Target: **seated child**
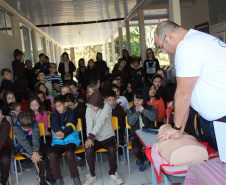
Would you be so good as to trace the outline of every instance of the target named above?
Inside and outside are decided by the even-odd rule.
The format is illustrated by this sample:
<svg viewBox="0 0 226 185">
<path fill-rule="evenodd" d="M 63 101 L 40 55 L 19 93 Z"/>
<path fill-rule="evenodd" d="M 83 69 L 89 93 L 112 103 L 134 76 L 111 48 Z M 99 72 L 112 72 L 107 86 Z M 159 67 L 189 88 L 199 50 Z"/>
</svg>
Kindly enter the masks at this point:
<svg viewBox="0 0 226 185">
<path fill-rule="evenodd" d="M 5 90 L 3 93 L 3 101 L 4 105 L 3 103 L 2 111 L 3 115 L 6 115 L 4 116 L 8 115 L 8 105 L 12 102 L 16 102 L 15 97 L 13 93 L 11 91 Z"/>
<path fill-rule="evenodd" d="M 89 168 L 90 174 L 87 175 L 86 181 L 83 185 L 89 185 L 93 184 L 96 180 L 95 167 L 95 151 L 103 147 L 103 148 L 107 149 L 109 164 L 110 168 L 109 172 L 110 178 L 115 184 L 121 184 L 124 182 L 116 171 L 117 169 L 117 161 L 115 141 L 115 133 L 111 122 L 112 112 L 110 105 L 104 100 L 99 91 L 95 91 L 87 101 L 86 117 L 87 129 L 87 134 L 88 138 L 85 143 L 86 151 L 87 161 Z"/>
<path fill-rule="evenodd" d="M 149 96 L 150 100 L 147 103 L 147 105 L 153 105 L 156 109 L 158 113 L 157 126 L 159 126 L 159 128 L 162 124 L 163 126 L 164 120 L 164 119 L 166 111 L 164 103 L 161 97 L 160 98 L 158 94 L 156 94 L 156 88 L 154 84 L 152 84 L 149 90 Z"/>
<path fill-rule="evenodd" d="M 127 89 L 124 91 L 123 96 L 125 96 L 127 98 L 128 102 L 132 102 L 133 98 L 133 91 L 134 91 L 136 87 L 136 83 L 133 79 L 132 81 L 129 81 L 127 85 Z"/>
<path fill-rule="evenodd" d="M 1 87 L 5 88 L 7 90 L 12 92 L 16 97 L 18 100 L 17 95 L 16 87 L 12 80 L 12 74 L 10 69 L 6 68 L 5 68 L 1 70 L 1 75 L 2 79 L 3 79 L 1 83 Z"/>
<path fill-rule="evenodd" d="M 12 148 L 14 152 L 14 146 L 9 136 L 10 129 L 10 125 L 6 118 L 3 118 L 2 111 L 0 107 L 0 137 L 1 135 L 0 144 L 0 157 L 1 175 L 1 184 L 4 185 L 8 185 L 8 180 L 10 168 L 11 158 Z"/>
<path fill-rule="evenodd" d="M 102 89 L 100 85 L 102 85 L 100 83 L 100 79 L 95 77 L 96 78 L 93 78 L 90 80 L 90 84 L 92 84 L 96 86 L 98 90 L 102 95 L 104 98 L 104 89 Z"/>
<path fill-rule="evenodd" d="M 122 105 L 123 109 L 127 110 L 131 107 L 130 106 L 127 99 L 123 96 L 120 96 L 120 89 L 117 85 L 113 84 L 110 86 L 110 89 L 115 91 L 116 93 L 117 98 L 117 102 L 121 107 Z"/>
<path fill-rule="evenodd" d="M 55 109 L 54 100 L 53 96 L 49 95 L 49 93 L 48 88 L 44 85 L 46 84 L 40 83 L 39 82 L 36 86 L 36 88 L 35 92 L 37 93 L 39 90 L 43 92 L 45 96 L 45 99 L 49 99 L 51 103 L 51 107 L 53 111 Z"/>
<path fill-rule="evenodd" d="M 10 124 L 10 126 L 14 126 L 16 119 L 18 115 L 21 111 L 21 105 L 20 103 L 12 102 L 8 105 L 8 115 L 5 116 L 5 117 Z"/>
<path fill-rule="evenodd" d="M 139 167 L 139 171 L 142 172 L 146 169 L 145 158 L 144 154 L 142 153 L 142 149 L 143 145 L 141 144 L 139 139 L 135 133 L 136 130 L 141 130 L 143 126 L 154 126 L 154 122 L 157 118 L 158 114 L 157 115 L 157 110 L 151 105 L 147 105 L 143 107 L 143 94 L 142 90 L 139 89 L 134 92 L 134 106 L 130 108 L 127 112 L 127 119 L 128 123 L 131 127 L 131 132 L 130 136 L 132 140 L 132 149 L 137 159 L 136 158 L 136 163 Z"/>
<path fill-rule="evenodd" d="M 92 95 L 94 91 L 98 91 L 98 90 L 97 86 L 96 86 L 92 84 L 91 84 L 87 86 L 87 99 Z"/>
<path fill-rule="evenodd" d="M 55 63 L 51 63 L 50 62 L 49 67 L 50 74 L 46 76 L 46 81 L 50 82 L 52 85 L 53 80 L 58 80 L 60 83 L 60 87 L 63 86 L 62 78 L 57 74 L 56 75 L 57 69 L 57 65 Z M 56 90 L 53 86 L 52 91 Z"/>
<path fill-rule="evenodd" d="M 79 135 L 77 129 L 76 130 L 77 122 L 77 118 L 76 114 L 73 110 L 67 109 L 68 103 L 67 105 L 66 99 L 64 95 L 59 95 L 55 97 L 54 102 L 56 107 L 56 111 L 53 111 L 50 118 L 51 125 L 52 131 L 53 129 L 52 136 L 52 151 L 50 155 L 49 160 L 53 162 L 54 164 L 52 167 L 52 169 L 56 183 L 58 185 L 64 184 L 63 178 L 61 174 L 59 160 L 62 154 L 65 152 L 65 157 L 67 161 L 69 167 L 70 173 L 71 178 L 73 178 L 74 185 L 81 185 L 81 180 L 80 182 L 79 174 L 76 161 L 75 152 L 78 147 L 80 143 Z"/>
<path fill-rule="evenodd" d="M 51 168 L 52 164 L 49 163 L 47 155 L 50 151 L 51 149 L 45 144 L 40 140 L 40 135 L 38 123 L 35 119 L 34 121 L 32 117 L 28 112 L 25 111 L 20 113 L 14 126 L 14 132 L 17 144 L 16 147 L 20 152 L 23 157 L 28 160 L 32 161 L 35 165 L 38 180 L 40 185 L 48 185 L 46 181 L 47 180 L 52 184 L 54 183 L 53 176 Z M 45 179 L 45 169 L 44 160 L 46 160 L 46 173 L 47 179 Z"/>
<path fill-rule="evenodd" d="M 79 90 L 76 82 L 72 82 L 70 83 L 69 84 L 70 91 L 76 98 L 78 103 L 83 105 L 85 108 L 86 99 L 85 95 Z"/>
<path fill-rule="evenodd" d="M 51 136 L 51 134 L 48 130 L 48 120 L 46 111 L 43 109 L 43 105 L 39 97 L 38 96 L 34 96 L 30 98 L 28 102 L 28 111 L 31 115 L 34 118 L 32 119 L 36 119 L 39 123 L 40 122 L 44 123 L 45 131 L 45 135 L 47 136 Z"/>
<path fill-rule="evenodd" d="M 64 85 L 61 89 L 60 92 L 61 90 L 61 95 L 65 95 L 67 93 L 71 93 L 70 90 L 70 89 L 68 85 Z"/>
<path fill-rule="evenodd" d="M 59 80 L 55 79 L 56 80 L 52 80 L 53 92 L 53 97 L 57 97 L 56 96 L 61 94 L 61 85 Z"/>
<path fill-rule="evenodd" d="M 43 92 L 39 90 L 35 93 L 36 97 L 37 95 L 41 101 L 43 105 L 43 109 L 47 112 L 47 115 L 50 115 L 52 111 L 51 104 L 51 103 L 50 99 L 45 99 L 45 96 Z"/>
<path fill-rule="evenodd" d="M 68 105 L 69 108 L 75 112 L 78 118 L 81 118 L 82 123 L 83 135 L 83 141 L 86 141 L 87 140 L 86 131 L 86 121 L 85 116 L 86 110 L 81 104 L 77 103 L 76 99 L 73 94 L 69 93 L 65 94 L 66 101 Z M 80 153 L 82 154 L 77 154 L 77 158 L 79 158 L 81 159 L 77 160 L 78 167 L 79 166 L 81 167 L 84 166 L 84 160 L 85 156 L 84 153 Z"/>
<path fill-rule="evenodd" d="M 39 81 L 36 85 L 36 86 L 40 83 L 42 83 L 46 86 L 48 90 L 48 94 L 52 96 L 52 83 L 47 81 L 46 78 L 46 76 L 44 72 L 43 71 L 39 71 L 37 74 L 37 78 Z"/>
<path fill-rule="evenodd" d="M 105 93 L 105 100 L 108 102 L 112 109 L 112 116 L 114 116 L 118 118 L 119 130 L 119 145 L 123 145 L 122 146 L 126 143 L 124 141 L 125 125 L 125 118 L 126 114 L 123 108 L 117 103 L 116 99 L 116 95 L 115 91 L 111 90 L 110 90 Z M 119 150 L 119 154 L 122 155 L 122 150 Z M 121 149 L 120 147 L 119 149 Z"/>
</svg>

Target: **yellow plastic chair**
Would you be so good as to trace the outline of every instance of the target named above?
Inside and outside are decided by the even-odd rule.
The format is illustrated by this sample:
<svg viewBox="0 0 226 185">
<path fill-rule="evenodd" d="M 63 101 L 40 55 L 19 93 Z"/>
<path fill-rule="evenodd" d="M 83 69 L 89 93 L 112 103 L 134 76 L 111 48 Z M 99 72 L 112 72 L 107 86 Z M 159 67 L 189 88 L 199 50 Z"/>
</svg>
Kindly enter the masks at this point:
<svg viewBox="0 0 226 185">
<path fill-rule="evenodd" d="M 116 142 L 117 154 L 117 159 L 118 171 L 119 171 L 118 156 L 119 141 L 119 137 L 118 130 L 119 129 L 118 122 L 118 118 L 113 116 L 112 115 L 112 119 L 111 120 L 114 131 L 116 131 L 117 143 Z M 96 151 L 96 153 L 100 153 L 101 161 L 102 164 L 102 157 L 101 153 L 103 152 L 107 152 L 107 149 L 103 148 L 100 148 L 100 149 Z M 96 159 L 97 161 L 97 157 L 96 155 Z"/>
<path fill-rule="evenodd" d="M 52 115 L 47 115 L 48 121 L 48 128 L 51 128 L 50 120 L 50 116 Z"/>
<path fill-rule="evenodd" d="M 19 151 L 14 157 L 14 164 L 16 179 L 16 185 L 19 185 L 19 183 L 17 171 L 17 166 L 16 161 L 19 161 L 19 165 L 21 173 L 22 175 L 22 170 L 21 166 L 20 161 L 25 159 L 20 153 Z M 45 130 L 44 123 L 40 122 L 38 124 L 40 133 L 40 137 L 43 137 L 44 143 L 46 143 L 45 132 Z M 16 140 L 15 136 L 13 132 L 13 129 L 11 133 L 10 133 L 12 137 L 10 137 L 14 139 L 14 144 L 16 144 Z"/>
<path fill-rule="evenodd" d="M 131 108 L 133 106 L 133 102 L 128 102 Z"/>
</svg>

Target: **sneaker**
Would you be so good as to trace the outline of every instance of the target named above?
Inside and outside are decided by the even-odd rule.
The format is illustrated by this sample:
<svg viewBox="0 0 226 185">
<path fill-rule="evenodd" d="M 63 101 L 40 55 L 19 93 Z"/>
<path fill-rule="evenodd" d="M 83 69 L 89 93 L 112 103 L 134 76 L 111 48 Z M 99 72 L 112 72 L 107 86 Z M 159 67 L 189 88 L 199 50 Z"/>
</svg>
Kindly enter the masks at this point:
<svg viewBox="0 0 226 185">
<path fill-rule="evenodd" d="M 17 170 L 17 174 L 22 174 L 25 172 L 26 171 L 22 169 L 22 173 L 21 172 L 20 168 L 19 167 L 18 165 Z M 14 175 L 16 173 L 14 169 Z"/>
<path fill-rule="evenodd" d="M 21 166 L 23 170 L 28 171 L 31 169 L 31 165 L 30 167 L 29 162 L 25 161 L 21 163 Z"/>
<path fill-rule="evenodd" d="M 56 183 L 55 179 L 52 179 L 46 178 L 46 181 L 50 183 L 50 185 L 55 185 L 55 181 Z"/>
<path fill-rule="evenodd" d="M 59 178 L 61 179 L 56 179 L 55 184 L 56 185 L 64 185 L 64 183 L 63 178 Z"/>
<path fill-rule="evenodd" d="M 135 162 L 137 166 L 140 166 L 140 160 L 138 159 L 137 158 Z"/>
<path fill-rule="evenodd" d="M 92 175 L 91 174 L 87 174 L 86 176 L 86 180 L 84 184 L 82 185 L 92 185 L 95 181 L 96 183 L 96 176 L 92 177 Z"/>
<path fill-rule="evenodd" d="M 141 172 L 144 172 L 146 168 L 146 164 L 144 163 L 145 164 L 141 164 L 139 168 L 140 173 Z"/>
<path fill-rule="evenodd" d="M 118 173 L 116 171 L 114 176 L 113 173 L 111 176 L 110 174 L 110 179 L 117 185 L 122 185 L 124 183 L 122 179 Z"/>
<path fill-rule="evenodd" d="M 79 177 L 74 177 L 73 179 L 74 185 L 81 185 L 81 182 Z"/>
<path fill-rule="evenodd" d="M 48 185 L 48 184 L 45 180 L 44 182 L 40 182 L 39 185 Z"/>
<path fill-rule="evenodd" d="M 124 163 L 124 159 L 123 155 L 120 155 L 120 162 L 123 163 Z"/>
</svg>

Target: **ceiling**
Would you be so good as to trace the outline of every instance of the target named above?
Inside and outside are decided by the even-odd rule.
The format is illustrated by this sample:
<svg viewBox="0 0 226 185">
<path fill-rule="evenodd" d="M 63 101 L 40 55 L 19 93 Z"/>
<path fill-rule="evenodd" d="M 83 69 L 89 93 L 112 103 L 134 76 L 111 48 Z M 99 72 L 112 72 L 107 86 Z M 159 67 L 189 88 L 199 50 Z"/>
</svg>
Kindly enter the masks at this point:
<svg viewBox="0 0 226 185">
<path fill-rule="evenodd" d="M 35 25 L 40 26 L 40 29 L 43 31 L 64 47 L 84 45 L 95 45 L 104 43 L 118 27 L 134 8 L 140 4 L 144 0 L 2 0 L 15 10 L 22 16 Z M 168 12 L 166 8 L 159 10 L 144 10 L 145 19 L 160 19 L 168 17 Z M 167 4 L 169 0 L 150 0 L 151 5 L 162 4 Z M 132 19 L 131 26 L 136 25 L 137 16 Z M 186 2 L 190 0 L 182 0 Z M 94 23 L 91 21 L 97 21 Z"/>
</svg>

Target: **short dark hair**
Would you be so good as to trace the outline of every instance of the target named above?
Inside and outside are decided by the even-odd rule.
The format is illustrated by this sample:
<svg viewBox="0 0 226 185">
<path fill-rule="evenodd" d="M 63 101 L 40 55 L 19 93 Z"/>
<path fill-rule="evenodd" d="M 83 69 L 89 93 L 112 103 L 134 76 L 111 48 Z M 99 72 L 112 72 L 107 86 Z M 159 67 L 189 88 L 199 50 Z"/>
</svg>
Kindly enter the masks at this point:
<svg viewBox="0 0 226 185">
<path fill-rule="evenodd" d="M 105 98 L 107 99 L 109 97 L 115 97 L 116 99 L 116 92 L 113 90 L 108 90 L 105 94 Z"/>
<path fill-rule="evenodd" d="M 49 57 L 47 56 L 44 57 L 47 59 L 49 59 Z"/>
<path fill-rule="evenodd" d="M 11 70 L 8 68 L 3 68 L 1 71 L 1 76 L 4 76 L 5 72 L 11 73 Z"/>
<path fill-rule="evenodd" d="M 74 95 L 71 93 L 67 93 L 63 96 L 65 96 L 66 102 L 71 102 L 75 103 L 76 99 Z"/>
<path fill-rule="evenodd" d="M 39 71 L 37 74 L 37 76 L 41 73 L 46 74 L 42 71 Z"/>
<path fill-rule="evenodd" d="M 41 90 L 37 90 L 36 92 L 35 90 L 35 96 L 39 96 L 37 95 L 42 94 L 44 97 L 45 100 L 45 95 Z"/>
<path fill-rule="evenodd" d="M 161 82 L 163 79 L 163 77 L 159 74 L 155 74 L 152 78 L 152 82 L 153 82 L 155 78 L 161 78 Z"/>
<path fill-rule="evenodd" d="M 133 97 L 136 97 L 138 99 L 144 99 L 143 95 L 143 91 L 141 89 L 137 89 L 136 91 L 135 89 L 135 93 L 134 91 Z"/>
<path fill-rule="evenodd" d="M 33 69 L 34 73 L 35 71 L 40 69 L 40 70 L 42 69 L 38 66 L 35 66 Z"/>
<path fill-rule="evenodd" d="M 97 85 L 98 83 L 98 79 L 99 81 L 101 80 L 97 77 L 95 77 L 90 80 L 90 84 Z"/>
<path fill-rule="evenodd" d="M 45 58 L 45 54 L 41 53 L 40 55 L 39 53 L 39 57 L 40 59 L 43 55 Z"/>
<path fill-rule="evenodd" d="M 110 87 L 110 90 L 116 89 L 116 87 L 119 91 L 120 89 L 116 84 L 112 84 Z"/>
<path fill-rule="evenodd" d="M 54 99 L 54 104 L 56 104 L 58 102 L 63 103 L 63 105 L 66 101 L 66 99 L 64 95 L 57 95 Z"/>
<path fill-rule="evenodd" d="M 60 84 L 60 81 L 58 79 L 54 79 L 53 81 L 52 79 L 52 84 L 54 84 L 55 83 Z"/>
<path fill-rule="evenodd" d="M 68 83 L 68 86 L 73 85 L 76 87 L 78 86 L 76 82 L 74 81 L 72 81 Z"/>
<path fill-rule="evenodd" d="M 31 128 L 32 126 L 33 119 L 31 115 L 28 111 L 23 111 L 25 112 L 21 112 L 18 117 L 18 121 L 21 127 L 27 128 Z"/>
</svg>

